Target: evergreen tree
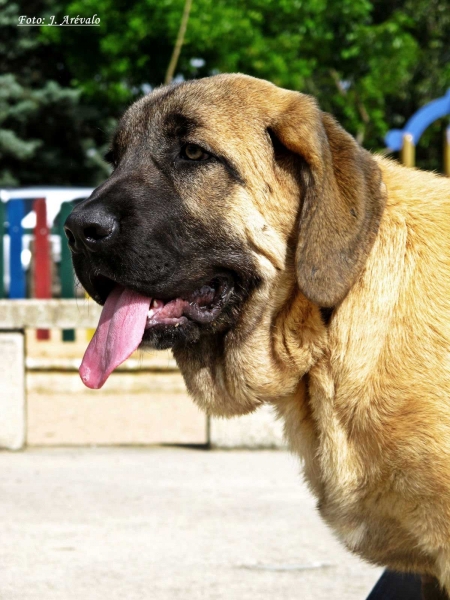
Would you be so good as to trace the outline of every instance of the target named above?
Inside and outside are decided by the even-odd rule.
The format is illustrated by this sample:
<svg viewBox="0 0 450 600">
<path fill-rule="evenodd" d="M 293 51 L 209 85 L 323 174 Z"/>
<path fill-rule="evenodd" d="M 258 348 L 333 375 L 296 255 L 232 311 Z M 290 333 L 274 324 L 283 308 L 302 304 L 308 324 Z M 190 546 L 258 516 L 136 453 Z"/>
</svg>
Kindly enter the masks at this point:
<svg viewBox="0 0 450 600">
<path fill-rule="evenodd" d="M 0 186 L 23 185 L 87 185 L 94 184 L 108 173 L 108 169 L 101 157 L 101 153 L 108 142 L 108 138 L 99 127 L 111 129 L 114 122 L 108 115 L 104 116 L 95 104 L 82 102 L 81 91 L 70 85 L 69 75 L 64 66 L 64 60 L 59 51 L 40 36 L 39 27 L 18 27 L 18 17 L 25 14 L 38 16 L 46 10 L 45 2 L 10 3 L 6 0 L 0 0 L 0 26 L 2 34 L 0 38 Z"/>
</svg>

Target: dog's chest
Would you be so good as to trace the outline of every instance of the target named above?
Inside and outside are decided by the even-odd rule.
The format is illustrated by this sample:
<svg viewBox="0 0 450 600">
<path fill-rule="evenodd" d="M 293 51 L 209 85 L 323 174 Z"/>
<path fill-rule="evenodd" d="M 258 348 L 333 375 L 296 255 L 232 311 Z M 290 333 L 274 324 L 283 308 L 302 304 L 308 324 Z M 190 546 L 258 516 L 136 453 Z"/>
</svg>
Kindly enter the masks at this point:
<svg viewBox="0 0 450 600">
<path fill-rule="evenodd" d="M 386 478 L 382 477 L 374 464 L 375 458 L 367 447 L 353 444 L 347 423 L 343 422 L 330 399 L 333 389 L 322 390 L 320 399 L 316 388 L 316 398 L 309 396 L 309 410 L 303 410 L 310 416 L 297 422 L 297 431 L 294 435 L 292 429 L 286 428 L 292 450 L 303 458 L 305 477 L 318 501 L 318 509 L 322 517 L 332 529 L 340 541 L 349 549 L 372 563 L 386 565 L 399 569 L 408 569 L 413 563 L 419 570 L 425 568 L 426 557 L 420 547 L 420 540 L 413 528 L 401 517 L 412 510 L 407 499 L 398 495 Z"/>
<path fill-rule="evenodd" d="M 305 476 L 318 500 L 318 509 L 323 519 L 331 528 L 337 537 L 348 549 L 375 564 L 390 565 L 394 568 L 407 569 L 414 563 L 418 569 L 423 567 L 424 558 L 419 548 L 418 541 L 410 530 L 404 527 L 391 508 L 397 503 L 395 498 L 388 494 L 385 499 L 379 500 L 380 490 L 367 488 L 357 472 L 352 473 L 349 464 L 344 468 L 336 467 L 343 458 L 339 454 L 340 449 L 336 448 L 337 455 L 332 453 L 322 454 L 321 460 L 305 460 Z M 333 477 L 330 473 L 335 469 Z"/>
</svg>

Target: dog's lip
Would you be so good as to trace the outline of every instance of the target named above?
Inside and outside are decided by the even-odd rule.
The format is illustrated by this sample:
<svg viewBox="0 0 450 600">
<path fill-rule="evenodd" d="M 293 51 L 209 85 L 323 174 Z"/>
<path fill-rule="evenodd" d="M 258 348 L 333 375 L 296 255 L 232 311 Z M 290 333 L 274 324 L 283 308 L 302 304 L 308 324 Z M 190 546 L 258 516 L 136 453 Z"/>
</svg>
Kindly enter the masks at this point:
<svg viewBox="0 0 450 600">
<path fill-rule="evenodd" d="M 148 312 L 147 319 L 146 329 L 159 325 L 172 326 L 178 327 L 184 324 L 189 320 L 202 324 L 210 323 L 218 317 L 227 303 L 233 291 L 233 286 L 229 278 L 224 276 L 218 276 L 206 284 L 194 289 L 192 293 L 165 302 L 159 299 L 153 299 Z"/>
</svg>

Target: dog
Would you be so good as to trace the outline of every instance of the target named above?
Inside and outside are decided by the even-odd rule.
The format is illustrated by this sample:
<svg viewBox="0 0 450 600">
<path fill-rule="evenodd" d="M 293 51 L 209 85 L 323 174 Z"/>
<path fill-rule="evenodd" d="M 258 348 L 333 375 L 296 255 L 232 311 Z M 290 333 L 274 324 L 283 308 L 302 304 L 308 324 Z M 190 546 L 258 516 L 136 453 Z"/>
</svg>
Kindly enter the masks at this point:
<svg viewBox="0 0 450 600">
<path fill-rule="evenodd" d="M 240 74 L 227 74 L 161 87 L 133 104 L 120 121 L 109 154 L 113 174 L 73 211 L 65 226 L 77 276 L 88 293 L 104 307 L 98 330 L 86 353 L 80 373 L 87 386 L 97 388 L 136 347 L 171 348 L 193 398 L 208 414 L 228 417 L 248 413 L 269 402 L 283 420 L 290 449 L 303 460 L 305 478 L 317 498 L 319 512 L 347 548 L 374 564 L 423 574 L 425 598 L 449 598 L 450 579 L 450 182 L 445 177 L 404 167 L 391 160 L 369 153 L 309 96 Z"/>
</svg>

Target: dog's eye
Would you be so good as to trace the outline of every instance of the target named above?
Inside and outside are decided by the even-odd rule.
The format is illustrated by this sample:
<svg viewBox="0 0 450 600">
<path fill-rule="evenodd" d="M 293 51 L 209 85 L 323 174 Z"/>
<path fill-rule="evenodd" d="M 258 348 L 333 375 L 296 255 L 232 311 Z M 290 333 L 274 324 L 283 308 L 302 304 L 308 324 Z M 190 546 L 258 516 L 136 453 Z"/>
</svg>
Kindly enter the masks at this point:
<svg viewBox="0 0 450 600">
<path fill-rule="evenodd" d="M 195 144 L 189 143 L 183 147 L 181 152 L 182 158 L 193 161 L 198 161 L 207 160 L 211 155 L 205 151 L 199 146 Z"/>
</svg>

